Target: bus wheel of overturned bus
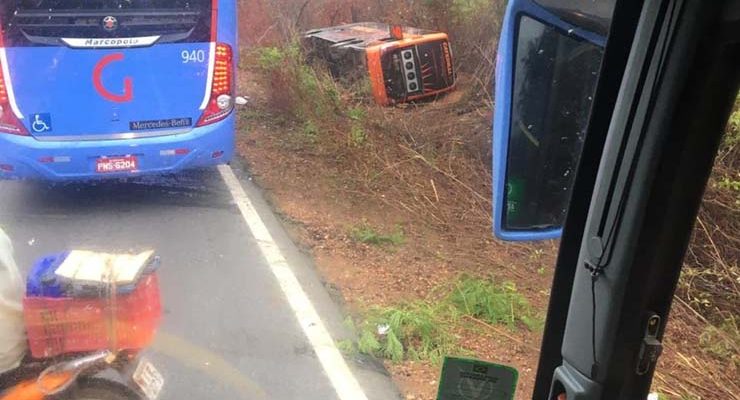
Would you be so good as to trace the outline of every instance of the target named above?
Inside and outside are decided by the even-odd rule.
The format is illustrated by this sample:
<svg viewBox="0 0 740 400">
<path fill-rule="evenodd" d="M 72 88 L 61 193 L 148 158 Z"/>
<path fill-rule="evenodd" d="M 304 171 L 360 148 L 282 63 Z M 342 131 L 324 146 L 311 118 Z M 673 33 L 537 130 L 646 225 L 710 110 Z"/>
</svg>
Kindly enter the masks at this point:
<svg viewBox="0 0 740 400">
<path fill-rule="evenodd" d="M 71 389 L 57 400 L 143 400 L 143 397 L 139 395 L 129 388 L 119 383 L 108 380 L 95 378 L 82 379 Z"/>
</svg>

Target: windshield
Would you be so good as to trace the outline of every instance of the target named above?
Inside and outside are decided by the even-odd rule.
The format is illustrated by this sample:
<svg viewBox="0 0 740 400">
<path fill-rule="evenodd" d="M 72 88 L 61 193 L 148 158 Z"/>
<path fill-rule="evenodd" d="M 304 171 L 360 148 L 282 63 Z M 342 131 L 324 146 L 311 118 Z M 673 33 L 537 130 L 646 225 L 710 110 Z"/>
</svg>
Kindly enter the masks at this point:
<svg viewBox="0 0 740 400">
<path fill-rule="evenodd" d="M 560 243 L 555 240 L 517 244 L 499 240 L 492 231 L 500 202 L 498 174 L 508 172 L 503 210 L 508 228 L 520 235 L 531 227 L 553 229 L 563 224 L 580 161 L 611 23 L 614 0 L 455 0 L 451 1 L 309 0 L 0 0 L 0 400 L 34 399 L 95 400 L 523 400 L 533 398 L 550 296 L 568 303 L 570 292 L 553 289 Z M 736 125 L 722 151 L 680 285 L 654 390 L 664 400 L 737 399 L 736 341 L 738 306 L 738 145 Z M 501 158 L 493 146 L 501 140 L 511 151 Z M 512 128 L 504 134 L 492 126 L 502 120 Z M 609 270 L 597 284 L 611 283 Z M 591 355 L 591 341 L 581 346 Z"/>
</svg>

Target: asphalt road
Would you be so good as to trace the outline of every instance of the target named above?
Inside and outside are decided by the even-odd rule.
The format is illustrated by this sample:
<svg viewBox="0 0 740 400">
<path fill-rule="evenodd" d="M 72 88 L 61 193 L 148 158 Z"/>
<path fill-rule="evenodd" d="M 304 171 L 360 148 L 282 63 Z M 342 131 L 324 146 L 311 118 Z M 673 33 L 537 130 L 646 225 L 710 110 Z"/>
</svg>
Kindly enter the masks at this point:
<svg viewBox="0 0 740 400">
<path fill-rule="evenodd" d="M 37 258 L 47 254 L 75 248 L 127 252 L 153 248 L 163 258 L 159 274 L 164 316 L 161 328 L 148 356 L 164 375 L 166 382 L 162 399 L 338 399 L 337 392 L 278 282 L 271 270 L 222 177 L 215 168 L 172 176 L 91 184 L 48 185 L 43 183 L 0 181 L 0 223 L 14 242 L 18 264 L 27 270 Z M 347 338 L 342 323 L 344 317 L 319 280 L 310 262 L 292 243 L 254 185 L 235 169 L 243 187 L 311 302 L 334 339 Z M 369 399 L 398 399 L 397 391 L 382 368 L 371 360 L 356 358 L 346 361 Z"/>
</svg>

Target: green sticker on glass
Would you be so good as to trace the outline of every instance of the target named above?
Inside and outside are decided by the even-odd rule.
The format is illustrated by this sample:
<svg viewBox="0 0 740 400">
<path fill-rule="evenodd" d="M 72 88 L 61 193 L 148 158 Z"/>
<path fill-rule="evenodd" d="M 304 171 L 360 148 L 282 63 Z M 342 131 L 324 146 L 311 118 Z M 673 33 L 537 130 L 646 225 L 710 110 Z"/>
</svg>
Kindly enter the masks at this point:
<svg viewBox="0 0 740 400">
<path fill-rule="evenodd" d="M 506 366 L 481 361 L 456 358 L 446 358 L 442 370 L 437 400 L 513 400 L 518 378 L 518 373 L 516 369 Z"/>
</svg>

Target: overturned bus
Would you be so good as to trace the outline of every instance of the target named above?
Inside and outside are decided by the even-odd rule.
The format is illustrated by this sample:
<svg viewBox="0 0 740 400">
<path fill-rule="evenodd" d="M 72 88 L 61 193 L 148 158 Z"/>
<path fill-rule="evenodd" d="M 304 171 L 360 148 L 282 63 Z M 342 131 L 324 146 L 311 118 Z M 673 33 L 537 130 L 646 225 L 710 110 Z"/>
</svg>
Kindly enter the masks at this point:
<svg viewBox="0 0 740 400">
<path fill-rule="evenodd" d="M 340 79 L 354 79 L 365 76 L 369 77 L 374 99 L 379 105 L 389 105 L 432 98 L 455 89 L 455 74 L 452 52 L 447 34 L 428 30 L 370 22 L 363 22 L 311 30 L 304 34 L 304 45 L 308 48 L 310 58 L 323 60 L 327 64 L 333 76 Z"/>
</svg>

